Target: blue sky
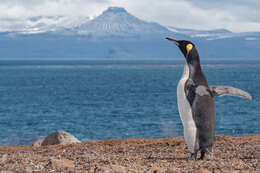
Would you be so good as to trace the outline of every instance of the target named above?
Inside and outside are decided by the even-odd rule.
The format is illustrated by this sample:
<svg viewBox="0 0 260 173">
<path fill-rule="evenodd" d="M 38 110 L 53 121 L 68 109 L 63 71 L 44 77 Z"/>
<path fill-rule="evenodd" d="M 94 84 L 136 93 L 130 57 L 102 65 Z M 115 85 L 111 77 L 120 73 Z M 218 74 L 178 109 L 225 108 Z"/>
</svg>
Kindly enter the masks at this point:
<svg viewBox="0 0 260 173">
<path fill-rule="evenodd" d="M 186 28 L 199 29 L 212 29 L 225 28 L 235 32 L 260 31 L 260 0 L 237 0 L 233 1 L 221 0 L 216 1 L 204 0 L 160 0 L 162 1 L 154 0 L 0 0 L 0 20 L 2 20 L 2 27 L 9 27 L 18 24 L 15 22 L 25 22 L 24 19 L 28 17 L 43 16 L 66 16 L 71 18 L 80 16 L 93 17 L 98 15 L 109 6 L 117 6 L 126 8 L 131 13 L 141 19 L 149 21 L 154 21 L 164 25 Z"/>
</svg>

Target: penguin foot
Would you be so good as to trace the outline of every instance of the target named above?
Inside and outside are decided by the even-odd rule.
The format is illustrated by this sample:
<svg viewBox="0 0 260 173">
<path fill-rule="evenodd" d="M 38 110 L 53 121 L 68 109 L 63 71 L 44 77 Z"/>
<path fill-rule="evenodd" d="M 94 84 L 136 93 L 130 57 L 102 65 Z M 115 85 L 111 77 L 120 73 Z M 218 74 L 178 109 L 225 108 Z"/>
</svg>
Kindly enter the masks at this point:
<svg viewBox="0 0 260 173">
<path fill-rule="evenodd" d="M 191 156 L 187 159 L 190 160 L 196 160 L 197 158 L 197 153 L 191 153 Z"/>
<path fill-rule="evenodd" d="M 206 152 L 205 151 L 201 151 L 201 155 L 199 159 L 200 160 L 204 160 L 205 154 Z"/>
</svg>

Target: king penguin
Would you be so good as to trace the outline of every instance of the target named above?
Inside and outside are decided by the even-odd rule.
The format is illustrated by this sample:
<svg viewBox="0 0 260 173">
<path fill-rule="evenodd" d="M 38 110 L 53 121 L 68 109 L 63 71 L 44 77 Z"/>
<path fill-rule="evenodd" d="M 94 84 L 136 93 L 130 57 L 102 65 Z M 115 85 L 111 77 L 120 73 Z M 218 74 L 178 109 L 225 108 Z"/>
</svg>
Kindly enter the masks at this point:
<svg viewBox="0 0 260 173">
<path fill-rule="evenodd" d="M 173 42 L 178 46 L 185 57 L 186 61 L 183 74 L 178 84 L 177 91 L 178 108 L 184 128 L 184 137 L 192 158 L 196 159 L 198 151 L 201 151 L 201 155 L 200 159 L 204 158 L 205 153 L 212 153 L 212 149 L 214 141 L 215 132 L 216 124 L 216 108 L 213 96 L 210 91 L 207 80 L 202 70 L 200 63 L 200 57 L 198 52 L 195 46 L 192 42 L 184 40 L 175 40 L 170 38 L 166 38 Z"/>
<path fill-rule="evenodd" d="M 177 92 L 178 108 L 184 129 L 184 138 L 189 150 L 191 153 L 191 158 L 196 160 L 198 151 L 201 151 L 200 159 L 203 160 L 206 152 L 208 154 L 213 154 L 213 146 L 215 134 L 216 124 L 216 108 L 214 100 L 214 96 L 236 96 L 244 98 L 251 100 L 252 96 L 248 93 L 240 89 L 228 86 L 209 86 L 206 78 L 202 70 L 200 62 L 200 57 L 198 52 L 195 46 L 192 42 L 184 40 L 177 40 L 168 37 L 165 38 L 175 43 L 179 48 L 183 54 L 186 62 L 184 66 L 184 71 L 182 76 L 178 84 L 177 88 Z"/>
</svg>

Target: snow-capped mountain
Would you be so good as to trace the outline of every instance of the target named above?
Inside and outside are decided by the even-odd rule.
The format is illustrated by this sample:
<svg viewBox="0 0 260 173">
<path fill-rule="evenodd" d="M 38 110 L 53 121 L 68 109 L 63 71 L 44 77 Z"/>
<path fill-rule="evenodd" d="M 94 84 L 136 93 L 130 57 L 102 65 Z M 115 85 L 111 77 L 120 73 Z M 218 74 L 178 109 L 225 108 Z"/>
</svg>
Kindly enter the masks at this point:
<svg viewBox="0 0 260 173">
<path fill-rule="evenodd" d="M 0 32 L 11 32 L 19 34 L 35 34 L 53 32 L 59 35 L 67 34 L 74 35 L 87 35 L 103 37 L 112 36 L 130 37 L 134 36 L 143 37 L 147 36 L 149 37 L 154 36 L 173 35 L 178 38 L 179 36 L 189 38 L 200 38 L 208 40 L 212 40 L 242 37 L 246 40 L 260 40 L 260 33 L 256 32 L 234 33 L 230 31 L 225 29 L 207 30 L 198 30 L 182 28 L 178 28 L 173 26 L 169 26 L 165 27 L 154 22 L 148 22 L 141 20 L 129 13 L 123 8 L 116 7 L 110 7 L 101 14 L 101 15 L 91 20 L 89 17 L 79 16 L 42 16 L 27 18 L 12 19 L 10 18 L 0 18 L 1 24 L 0 28 Z"/>
<path fill-rule="evenodd" d="M 114 7 L 110 7 L 99 16 L 87 23 L 82 24 L 75 28 L 72 29 L 76 30 L 79 34 L 89 34 L 101 36 L 115 35 L 118 36 L 127 36 L 148 35 L 157 35 L 169 33 L 169 30 L 168 30 L 164 27 L 156 23 L 151 23 L 143 21 L 134 16 L 130 14 L 123 8 Z"/>
<path fill-rule="evenodd" d="M 141 20 L 127 12 L 124 8 L 115 7 L 111 7 L 106 10 L 99 16 L 91 20 L 90 18 L 77 16 L 68 17 L 62 16 L 41 16 L 29 18 L 19 19 L 0 19 L 2 23 L 0 27 L 0 32 L 14 32 L 22 34 L 37 34 L 41 33 L 54 32 L 57 34 L 70 34 L 100 36 L 119 36 L 123 37 L 140 36 L 150 36 L 154 35 L 169 34 L 170 32 L 168 29 L 156 23 L 152 22 L 148 22 Z"/>
</svg>

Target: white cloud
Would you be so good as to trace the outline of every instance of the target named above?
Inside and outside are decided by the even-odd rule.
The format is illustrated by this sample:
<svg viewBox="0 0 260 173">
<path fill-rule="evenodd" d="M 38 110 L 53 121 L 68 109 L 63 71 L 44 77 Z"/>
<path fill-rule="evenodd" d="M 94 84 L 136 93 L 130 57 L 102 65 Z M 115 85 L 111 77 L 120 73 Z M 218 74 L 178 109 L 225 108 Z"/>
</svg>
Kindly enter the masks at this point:
<svg viewBox="0 0 260 173">
<path fill-rule="evenodd" d="M 4 0 L 0 1 L 0 17 L 16 18 L 20 18 L 34 16 L 65 16 L 63 15 L 70 16 L 83 16 L 96 15 L 101 12 L 100 11 L 105 9 L 108 5 L 109 7 L 108 1 L 104 0 L 93 1 L 83 0 L 42 0 L 38 1 L 34 0 Z"/>
<path fill-rule="evenodd" d="M 168 25 L 178 27 L 201 29 L 209 29 L 226 28 L 236 32 L 245 31 L 260 31 L 260 14 L 258 10 L 260 7 L 260 1 L 256 0 L 247 0 L 249 1 L 238 0 L 234 2 L 223 0 L 215 1 L 197 0 L 199 1 L 183 0 L 164 0 L 160 1 L 156 0 L 80 0 L 42 0 L 38 1 L 34 0 L 0 0 L 0 18 L 4 18 L 23 19 L 27 17 L 44 16 L 65 16 L 69 17 L 74 16 L 96 16 L 98 15 L 109 6 L 118 6 L 126 8 L 131 13 L 142 19 L 157 22 L 163 25 Z"/>
</svg>

